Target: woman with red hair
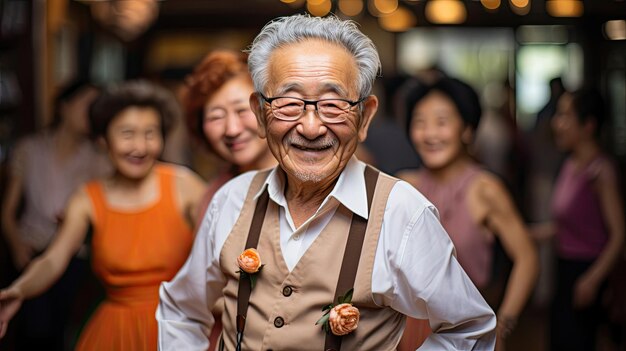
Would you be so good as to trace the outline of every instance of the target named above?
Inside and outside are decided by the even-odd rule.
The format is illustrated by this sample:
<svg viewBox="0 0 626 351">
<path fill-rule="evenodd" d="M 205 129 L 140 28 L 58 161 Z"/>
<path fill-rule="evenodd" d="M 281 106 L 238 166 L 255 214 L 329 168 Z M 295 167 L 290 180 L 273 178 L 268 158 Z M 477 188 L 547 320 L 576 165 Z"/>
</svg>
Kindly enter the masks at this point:
<svg viewBox="0 0 626 351">
<path fill-rule="evenodd" d="M 265 141 L 258 136 L 256 118 L 249 105 L 249 97 L 255 91 L 247 66 L 247 56 L 243 53 L 232 50 L 219 49 L 210 52 L 186 79 L 187 86 L 183 93 L 183 103 L 190 132 L 219 157 L 227 162 L 227 167 L 214 179 L 210 183 L 199 215 L 203 215 L 213 195 L 222 185 L 235 176 L 246 171 L 274 166 L 276 162 Z"/>
</svg>

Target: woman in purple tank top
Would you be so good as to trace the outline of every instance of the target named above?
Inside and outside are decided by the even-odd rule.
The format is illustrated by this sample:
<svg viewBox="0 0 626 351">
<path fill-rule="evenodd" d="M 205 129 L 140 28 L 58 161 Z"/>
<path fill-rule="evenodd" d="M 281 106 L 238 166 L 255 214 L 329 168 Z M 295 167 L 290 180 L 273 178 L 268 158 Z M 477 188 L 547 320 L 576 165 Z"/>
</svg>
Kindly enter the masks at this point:
<svg viewBox="0 0 626 351">
<path fill-rule="evenodd" d="M 475 285 L 483 292 L 490 281 L 492 268 L 493 245 L 496 235 L 502 244 L 506 253 L 513 262 L 513 267 L 497 312 L 498 320 L 496 349 L 503 350 L 505 337 L 512 331 L 516 321 L 533 289 L 538 272 L 538 262 L 535 248 L 524 224 L 508 192 L 502 182 L 475 162 L 467 151 L 467 146 L 471 143 L 482 113 L 478 96 L 470 86 L 456 79 L 442 78 L 434 84 L 420 86 L 407 94 L 407 126 L 410 138 L 422 160 L 424 169 L 401 172 L 399 176 L 415 186 L 437 207 L 442 224 L 450 236 L 456 248 L 457 259 Z M 424 339 L 414 336 L 424 332 L 424 322 L 409 319 L 399 350 L 414 350 Z"/>
<path fill-rule="evenodd" d="M 557 146 L 562 150 L 570 153 L 559 173 L 552 200 L 553 224 L 543 227 L 543 237 L 554 237 L 558 262 L 556 280 L 556 296 L 552 307 L 551 340 L 551 350 L 595 350 L 597 328 L 602 319 L 601 292 L 608 276 L 623 249 L 625 226 L 617 172 L 614 164 L 600 149 L 598 138 L 604 114 L 604 103 L 599 93 L 592 90 L 584 90 L 574 93 L 566 93 L 560 98 L 552 124 Z"/>
</svg>

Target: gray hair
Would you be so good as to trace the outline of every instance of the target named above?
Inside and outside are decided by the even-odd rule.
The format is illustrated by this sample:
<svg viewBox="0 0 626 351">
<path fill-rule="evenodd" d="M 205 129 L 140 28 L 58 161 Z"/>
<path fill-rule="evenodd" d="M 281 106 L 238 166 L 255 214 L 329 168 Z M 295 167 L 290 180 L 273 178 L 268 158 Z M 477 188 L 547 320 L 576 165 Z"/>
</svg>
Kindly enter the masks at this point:
<svg viewBox="0 0 626 351">
<path fill-rule="evenodd" d="M 256 90 L 262 92 L 269 81 L 268 72 L 268 63 L 273 51 L 286 45 L 313 38 L 320 39 L 343 46 L 355 58 L 358 68 L 358 77 L 357 86 L 361 98 L 371 94 L 375 79 L 381 68 L 379 56 L 375 46 L 371 40 L 359 30 L 355 21 L 342 20 L 334 16 L 322 18 L 303 14 L 277 18 L 266 25 L 254 40 L 249 50 L 248 66 Z"/>
</svg>

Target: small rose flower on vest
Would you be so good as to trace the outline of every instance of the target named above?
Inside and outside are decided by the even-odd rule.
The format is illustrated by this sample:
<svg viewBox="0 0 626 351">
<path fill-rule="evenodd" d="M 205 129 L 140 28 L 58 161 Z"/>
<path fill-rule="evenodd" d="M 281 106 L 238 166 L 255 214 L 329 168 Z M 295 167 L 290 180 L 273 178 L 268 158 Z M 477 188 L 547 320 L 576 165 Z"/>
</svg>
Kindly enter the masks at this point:
<svg viewBox="0 0 626 351">
<path fill-rule="evenodd" d="M 360 312 L 357 307 L 352 305 L 351 301 L 353 294 L 353 288 L 351 288 L 343 295 L 337 298 L 337 304 L 332 303 L 327 305 L 322 308 L 323 314 L 321 318 L 314 324 L 321 325 L 322 330 L 329 334 L 331 333 L 338 336 L 342 336 L 350 333 L 357 328 L 360 316 Z"/>
<path fill-rule="evenodd" d="M 339 336 L 348 334 L 356 329 L 358 325 L 360 314 L 359 310 L 350 303 L 343 303 L 333 307 L 330 311 L 329 322 L 330 328 L 332 333 Z"/>
<path fill-rule="evenodd" d="M 261 269 L 262 265 L 261 259 L 259 254 L 257 250 L 253 248 L 249 248 L 244 251 L 237 259 L 237 263 L 240 269 L 248 274 L 252 274 L 257 273 Z"/>
<path fill-rule="evenodd" d="M 246 278 L 247 277 L 250 281 L 250 286 L 252 290 L 256 283 L 257 277 L 264 265 L 261 260 L 259 252 L 254 248 L 248 248 L 241 253 L 237 258 L 237 263 L 240 269 L 236 273 L 240 273 L 240 277 Z"/>
</svg>

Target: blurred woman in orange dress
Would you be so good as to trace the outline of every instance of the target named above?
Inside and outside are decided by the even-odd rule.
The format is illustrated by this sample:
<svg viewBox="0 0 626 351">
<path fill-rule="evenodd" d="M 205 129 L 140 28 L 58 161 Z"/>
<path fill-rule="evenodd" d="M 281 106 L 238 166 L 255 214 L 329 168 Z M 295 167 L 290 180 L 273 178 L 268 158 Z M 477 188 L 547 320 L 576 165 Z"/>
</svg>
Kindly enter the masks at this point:
<svg viewBox="0 0 626 351">
<path fill-rule="evenodd" d="M 64 221 L 50 247 L 30 264 L 22 275 L 7 288 L 0 291 L 0 337 L 4 334 L 7 324 L 24 300 L 42 293 L 64 272 L 70 259 L 82 245 L 91 224 L 94 234 L 91 240 L 92 269 L 106 289 L 106 298 L 99 306 L 81 333 L 76 350 L 116 350 L 125 351 L 156 350 L 158 329 L 155 317 L 160 283 L 172 278 L 187 258 L 193 239 L 192 228 L 205 184 L 197 175 L 182 167 L 158 162 L 163 147 L 164 134 L 178 108 L 172 95 L 164 89 L 143 81 L 134 81 L 108 88 L 91 107 L 92 132 L 105 145 L 114 170 L 112 176 L 88 183 L 72 196 L 66 209 Z"/>
</svg>

